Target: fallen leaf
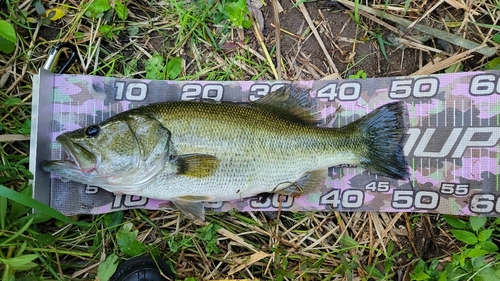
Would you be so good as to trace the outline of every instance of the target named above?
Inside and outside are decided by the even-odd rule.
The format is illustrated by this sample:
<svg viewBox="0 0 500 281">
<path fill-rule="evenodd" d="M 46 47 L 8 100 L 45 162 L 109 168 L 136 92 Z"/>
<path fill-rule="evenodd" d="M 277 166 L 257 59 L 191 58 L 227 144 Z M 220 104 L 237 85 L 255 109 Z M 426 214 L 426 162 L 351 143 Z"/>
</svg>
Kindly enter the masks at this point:
<svg viewBox="0 0 500 281">
<path fill-rule="evenodd" d="M 65 11 L 59 8 L 54 8 L 46 10 L 46 17 L 50 19 L 51 21 L 55 21 L 62 18 L 65 14 Z"/>
</svg>

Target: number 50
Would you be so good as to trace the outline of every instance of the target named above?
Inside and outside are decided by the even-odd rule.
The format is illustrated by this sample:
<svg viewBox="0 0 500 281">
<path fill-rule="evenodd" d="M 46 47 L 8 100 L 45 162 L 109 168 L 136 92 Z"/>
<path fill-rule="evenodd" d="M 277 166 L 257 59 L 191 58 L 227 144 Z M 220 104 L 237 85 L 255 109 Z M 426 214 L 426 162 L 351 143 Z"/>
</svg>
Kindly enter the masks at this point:
<svg viewBox="0 0 500 281">
<path fill-rule="evenodd" d="M 392 207 L 396 209 L 408 209 L 413 207 L 417 209 L 424 209 L 431 210 L 436 209 L 439 204 L 439 193 L 432 191 L 419 190 L 415 194 L 413 190 L 395 190 L 393 194 L 392 201 Z"/>
</svg>

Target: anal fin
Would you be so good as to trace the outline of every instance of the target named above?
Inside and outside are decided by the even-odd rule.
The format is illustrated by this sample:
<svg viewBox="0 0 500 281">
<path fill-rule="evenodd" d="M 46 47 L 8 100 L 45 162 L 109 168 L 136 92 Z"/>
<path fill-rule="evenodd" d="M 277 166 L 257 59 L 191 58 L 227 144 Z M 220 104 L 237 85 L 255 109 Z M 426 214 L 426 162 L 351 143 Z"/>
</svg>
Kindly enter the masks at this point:
<svg viewBox="0 0 500 281">
<path fill-rule="evenodd" d="M 275 191 L 275 193 L 291 196 L 298 197 L 307 194 L 313 193 L 321 188 L 324 184 L 325 179 L 327 174 L 327 169 L 320 169 L 312 171 L 306 173 L 298 180 L 287 187 L 280 190 Z"/>
</svg>

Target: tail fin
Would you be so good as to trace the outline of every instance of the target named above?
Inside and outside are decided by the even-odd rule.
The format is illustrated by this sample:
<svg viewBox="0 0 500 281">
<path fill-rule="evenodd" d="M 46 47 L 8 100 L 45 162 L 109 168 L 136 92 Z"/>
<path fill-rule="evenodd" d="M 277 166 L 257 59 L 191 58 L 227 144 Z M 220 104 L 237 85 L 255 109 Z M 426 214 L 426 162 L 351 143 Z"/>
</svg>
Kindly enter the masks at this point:
<svg viewBox="0 0 500 281">
<path fill-rule="evenodd" d="M 408 126 L 408 113 L 404 102 L 394 102 L 380 107 L 357 121 L 357 122 L 363 136 L 364 141 L 368 144 L 368 154 L 363 156 L 361 163 L 367 170 L 396 179 L 405 179 L 409 177 L 408 168 L 403 149 L 403 143 L 405 139 L 405 133 Z"/>
</svg>

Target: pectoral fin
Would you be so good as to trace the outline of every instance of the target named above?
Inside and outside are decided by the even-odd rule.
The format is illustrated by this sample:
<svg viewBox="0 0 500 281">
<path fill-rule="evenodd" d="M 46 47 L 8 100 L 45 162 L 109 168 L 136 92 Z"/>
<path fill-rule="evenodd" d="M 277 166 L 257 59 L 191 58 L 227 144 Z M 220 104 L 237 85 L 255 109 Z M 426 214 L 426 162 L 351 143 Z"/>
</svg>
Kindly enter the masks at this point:
<svg viewBox="0 0 500 281">
<path fill-rule="evenodd" d="M 191 219 L 198 219 L 202 221 L 205 220 L 204 216 L 205 212 L 204 205 L 202 201 L 210 201 L 213 197 L 195 196 L 184 196 L 171 200 L 173 204 L 187 216 Z"/>
<path fill-rule="evenodd" d="M 300 196 L 304 194 L 308 194 L 313 193 L 321 188 L 324 184 L 325 179 L 327 174 L 327 169 L 321 169 L 305 173 L 301 178 L 287 187 L 280 190 L 275 191 L 275 193 L 296 197 Z"/>
<path fill-rule="evenodd" d="M 186 176 L 191 177 L 200 178 L 207 177 L 213 174 L 217 168 L 219 164 L 219 160 L 215 156 L 204 154 L 187 154 L 185 155 L 181 155 L 176 158 L 175 162 L 178 166 L 178 170 L 177 174 Z"/>
</svg>

